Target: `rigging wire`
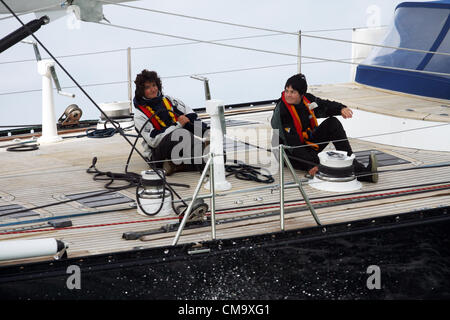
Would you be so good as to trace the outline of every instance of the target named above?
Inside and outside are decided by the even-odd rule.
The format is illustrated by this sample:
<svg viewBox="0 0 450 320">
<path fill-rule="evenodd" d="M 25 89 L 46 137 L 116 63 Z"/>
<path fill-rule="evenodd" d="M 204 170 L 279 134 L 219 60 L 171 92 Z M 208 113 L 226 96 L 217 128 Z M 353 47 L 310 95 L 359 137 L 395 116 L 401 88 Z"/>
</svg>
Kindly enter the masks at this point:
<svg viewBox="0 0 450 320">
<path fill-rule="evenodd" d="M 114 49 L 88 52 L 56 56 L 58 58 L 69 58 L 73 57 L 94 55 L 112 53 L 121 52 L 125 52 L 129 48 L 122 48 L 118 49 Z M 172 47 L 182 46 L 189 45 L 201 44 L 201 41 L 188 41 L 190 42 L 185 42 L 169 44 L 156 45 L 150 46 L 134 47 L 130 47 L 131 50 L 142 50 L 159 48 Z M 248 39 L 252 39 L 257 38 L 279 36 L 284 34 L 274 33 L 272 34 L 266 34 L 245 36 L 237 37 L 225 38 L 209 40 L 210 41 L 218 42 L 227 41 Z M 0 65 L 9 64 L 28 62 L 35 62 L 37 59 L 25 59 L 23 60 L 16 60 L 6 61 L 0 62 Z M 329 30 L 317 30 L 314 32 L 329 31 L 333 31 L 333 28 Z M 335 30 L 345 30 L 343 29 L 334 29 Z"/>
<path fill-rule="evenodd" d="M 58 58 L 69 58 L 73 57 L 94 55 L 111 53 L 122 52 L 127 51 L 128 48 L 121 48 L 119 49 L 115 49 L 89 52 L 56 56 Z M 169 44 L 156 45 L 150 46 L 134 47 L 130 47 L 131 50 L 140 50 L 160 48 L 181 46 L 197 44 L 202 43 L 198 41 L 191 41 L 189 42 L 185 42 Z M 224 38 L 212 40 L 209 41 L 214 41 L 218 42 L 225 41 L 239 40 L 256 38 L 278 36 L 283 35 L 278 33 L 272 34 L 267 34 L 247 36 L 236 37 Z M 35 62 L 37 59 L 26 59 L 24 60 L 16 60 L 0 62 L 0 65 L 5 64 L 10 64 L 26 62 Z"/>
<path fill-rule="evenodd" d="M 31 10 L 17 14 L 17 16 L 20 16 L 25 15 L 31 13 L 36 13 L 40 11 L 57 7 L 61 7 L 61 4 L 53 4 L 48 6 L 47 6 Z M 14 17 L 14 15 L 8 15 L 8 16 L 0 18 L 0 21 L 9 19 Z"/>
<path fill-rule="evenodd" d="M 72 76 L 64 67 L 52 54 L 44 45 L 29 29 L 15 13 L 5 2 L 4 0 L 0 0 L 2 3 L 16 18 L 26 29 L 30 34 L 49 55 L 55 62 L 64 72 L 78 87 L 83 93 L 93 104 L 101 113 L 106 119 L 110 121 L 113 126 L 119 133 L 127 142 L 131 147 L 133 144 L 123 132 L 120 127 L 117 126 L 109 117 L 97 104 L 92 98 Z M 149 162 L 144 155 L 140 151 L 136 149 L 136 151 L 147 164 Z M 167 186 L 177 197 L 177 198 L 181 199 L 178 193 L 169 185 Z M 160 173 L 156 171 L 157 175 L 161 178 L 163 178 Z M 186 206 L 188 205 L 183 202 Z"/>
<path fill-rule="evenodd" d="M 284 64 L 281 64 L 262 66 L 232 69 L 216 71 L 208 72 L 200 72 L 188 74 L 184 74 L 168 76 L 162 76 L 161 79 L 174 79 L 179 78 L 190 77 L 194 75 L 211 75 L 229 73 L 245 71 L 258 70 L 274 68 L 284 67 L 297 65 L 297 63 L 288 63 Z M 128 80 L 122 80 L 124 81 L 105 82 L 89 84 L 83 84 L 82 87 L 91 87 L 109 85 L 116 85 L 121 84 L 128 83 Z M 0 93 L 0 96 L 5 95 L 10 95 L 27 93 L 38 92 L 42 91 L 42 89 L 29 89 L 31 90 L 26 90 L 6 92 Z M 330 61 L 310 61 L 302 63 L 302 65 L 309 64 L 325 63 Z M 71 89 L 78 88 L 77 86 L 65 86 L 60 89 Z M 342 59 L 337 59 L 343 61 L 355 59 L 361 59 L 359 58 L 346 58 Z M 5 126 L 0 126 L 0 127 L 7 127 Z M 56 90 L 56 88 L 53 89 Z"/>
<path fill-rule="evenodd" d="M 277 31 L 274 33 L 264 34 L 225 38 L 213 40 L 209 41 L 217 41 L 215 42 L 238 40 L 277 36 L 286 35 Z M 98 51 L 66 55 L 56 56 L 58 58 L 65 58 L 81 56 L 111 53 L 126 51 L 128 48 L 122 48 L 120 49 L 115 49 Z M 197 44 L 202 43 L 198 41 L 187 42 L 170 44 L 150 46 L 136 47 L 132 47 L 129 49 L 135 50 L 150 49 L 154 48 L 169 47 Z M 366 27 L 349 27 L 345 28 L 323 29 L 303 31 L 305 33 L 331 32 L 336 31 L 354 30 L 355 29 L 368 28 Z M 36 59 L 25 59 L 23 60 L 17 60 L 0 62 L 0 65 L 4 64 L 8 64 L 28 62 L 34 62 Z M 61 5 L 50 5 L 52 6 L 43 7 L 19 14 L 17 15 L 19 16 L 30 13 L 37 12 L 47 9 L 59 6 Z M 0 20 L 9 19 L 15 16 L 11 15 L 9 16 L 0 18 Z M 379 27 L 387 27 L 383 25 Z"/>
<path fill-rule="evenodd" d="M 343 61 L 335 59 L 300 55 L 283 52 L 255 48 L 235 45 L 215 42 L 213 41 L 203 40 L 177 35 L 164 33 L 119 25 L 115 24 L 111 24 L 100 22 L 94 22 L 94 23 L 111 27 L 127 30 L 162 36 L 186 40 L 202 42 L 202 43 L 231 48 L 264 53 L 293 57 L 299 58 L 303 58 L 322 61 L 335 62 L 346 64 L 380 68 L 382 69 L 402 71 L 413 72 L 423 74 L 427 74 L 443 76 L 450 76 L 450 73 L 436 72 L 432 71 L 420 70 L 388 66 L 376 65 L 372 65 L 354 62 Z"/>
<path fill-rule="evenodd" d="M 378 171 L 378 173 L 393 171 L 401 171 L 406 170 L 421 169 L 425 167 L 419 167 L 417 168 L 410 168 L 394 170 L 390 170 Z M 37 38 L 33 36 L 39 43 L 50 55 L 51 56 L 50 52 L 42 45 Z M 67 72 L 66 72 L 71 79 L 75 82 L 80 89 L 84 92 L 84 91 Z M 337 60 L 326 59 L 326 61 L 331 62 L 336 62 Z M 23 211 L 17 211 L 12 213 L 8 213 L 8 215 L 11 214 L 15 214 Z M 63 67 L 59 64 L 57 60 L 53 58 L 64 71 L 65 71 Z M 195 41 L 202 43 L 206 42 L 207 41 L 197 40 Z M 324 59 L 316 58 L 310 58 L 306 57 L 305 58 L 322 60 Z M 402 132 L 415 130 L 416 129 L 411 129 L 409 130 L 403 130 Z M 37 207 L 34 209 L 45 207 L 50 205 L 46 205 L 44 206 Z M 86 93 L 87 97 L 95 104 L 95 103 Z M 263 52 L 274 53 L 276 52 L 273 52 L 264 50 Z M 246 47 L 242 47 L 233 46 L 231 46 L 243 49 Z M 251 50 L 262 51 L 258 49 L 257 49 L 253 49 Z M 23 24 L 17 16 L 15 17 Z M 60 203 L 55 203 L 57 204 L 61 204 L 65 202 L 58 202 Z M 24 209 L 25 211 L 29 211 L 31 209 Z M 6 6 L 4 2 L 2 0 L 1 2 Z M 80 197 L 74 200 L 77 200 L 81 199 Z M 443 166 L 448 166 L 448 164 L 446 165 L 440 165 Z M 418 71 L 416 70 L 409 70 L 412 71 Z M 5 214 L 1 214 L 0 216 L 2 216 Z M 125 137 L 124 135 L 124 138 L 128 141 Z M 211 43 L 214 44 L 218 44 L 216 43 Z M 250 48 L 245 48 L 248 49 L 252 49 Z M 423 129 L 421 128 L 416 128 L 419 129 Z M 99 24 L 103 24 L 105 23 L 101 23 Z M 443 125 L 447 125 L 449 124 L 445 124 Z M 440 126 L 442 125 L 438 125 L 436 126 Z M 279 54 L 281 53 L 276 53 Z M 426 72 L 429 73 L 431 72 Z M 325 142 L 328 143 L 330 142 Z M 436 167 L 438 166 L 433 166 Z"/>
<path fill-rule="evenodd" d="M 284 53 L 279 53 L 270 51 L 257 49 L 251 48 L 240 47 L 236 46 L 226 45 L 224 46 L 238 47 L 236 48 L 248 49 L 257 51 L 261 51 L 271 53 L 282 54 Z M 210 43 L 218 45 L 222 45 L 224 44 L 219 44 L 204 40 L 194 40 L 197 42 L 203 42 Z M 316 59 L 320 60 L 331 61 L 336 62 L 337 60 L 326 59 L 314 58 L 309 58 L 312 59 Z M 135 29 L 134 30 L 138 31 L 142 31 L 144 30 Z M 154 32 L 149 31 L 145 31 L 145 32 L 154 33 Z M 111 26 L 121 27 L 123 26 L 120 26 L 113 25 Z M 16 18 L 23 24 L 18 17 Z M 411 129 L 410 130 L 406 130 L 406 131 L 410 131 L 415 129 Z M 124 28 L 131 29 L 127 27 L 126 27 L 122 27 Z M 413 71 L 419 71 L 417 70 L 410 70 Z M 37 41 L 37 38 L 33 36 Z M 174 36 L 172 35 L 174 37 L 180 37 L 178 36 Z M 39 42 L 40 45 L 43 46 L 43 45 Z M 103 23 L 98 23 L 101 24 L 105 24 Z M 4 4 L 3 0 L 2 3 Z M 167 35 L 170 36 L 172 36 L 171 35 Z M 46 49 L 45 46 L 44 49 Z M 188 39 L 190 38 L 185 38 Z M 309 57 L 304 57 L 307 58 Z M 446 125 L 448 124 L 443 124 Z M 420 129 L 422 128 L 417 128 Z M 325 142 L 328 143 L 330 142 Z"/>
<path fill-rule="evenodd" d="M 382 136 L 395 134 L 409 132 L 415 131 L 432 128 L 441 127 L 450 125 L 450 123 L 444 123 L 440 124 L 417 128 L 405 129 L 396 131 L 392 131 L 383 133 L 368 135 L 343 139 L 339 139 L 321 142 L 317 142 L 316 144 L 323 144 L 327 143 L 334 142 L 346 141 L 350 139 L 362 139 L 366 138 Z M 298 148 L 309 147 L 309 145 L 291 146 L 284 145 L 286 146 L 283 146 L 287 149 L 296 149 Z M 272 148 L 275 149 L 279 149 L 277 148 Z"/>
<path fill-rule="evenodd" d="M 129 5 L 115 3 L 110 1 L 102 0 L 97 0 L 100 2 L 111 4 L 118 6 L 156 13 L 180 17 L 190 19 L 220 24 L 250 29 L 272 32 L 280 33 L 281 34 L 299 36 L 299 33 L 295 32 L 289 32 L 275 29 L 265 28 L 247 25 L 212 19 L 198 17 L 189 15 L 173 13 L 173 12 L 159 10 L 140 7 Z M 348 43 L 370 46 L 401 50 L 416 52 L 421 53 L 431 53 L 441 55 L 450 56 L 450 53 L 424 50 L 390 46 L 375 44 L 346 40 L 327 37 L 316 36 L 305 34 L 304 35 L 302 31 L 302 36 L 324 40 L 334 41 Z"/>
<path fill-rule="evenodd" d="M 400 130 L 396 131 L 392 131 L 376 134 L 354 137 L 349 137 L 346 139 L 339 139 L 331 140 L 323 142 L 319 142 L 316 144 L 333 143 L 333 142 L 346 141 L 352 139 L 361 139 L 389 135 L 409 132 L 428 129 L 446 126 L 450 125 L 450 123 L 446 123 L 440 124 L 430 126 Z M 25 175 L 37 175 L 46 174 L 44 175 L 55 173 L 67 172 L 67 169 L 62 171 L 49 171 L 34 173 L 29 173 L 18 175 L 14 175 L 0 176 L 0 179 L 8 179 L 18 177 Z M 287 149 L 293 149 L 297 148 L 310 147 L 307 145 L 302 145 L 300 146 L 283 146 Z M 170 160 L 160 160 L 156 161 L 145 161 L 148 163 L 155 164 L 164 162 Z M 277 146 L 269 149 L 266 149 L 258 146 L 259 149 L 264 149 L 269 152 L 273 150 L 278 150 Z M 249 144 L 247 142 L 241 141 L 235 137 L 230 137 L 237 141 L 245 144 Z M 69 171 L 85 171 L 84 167 L 83 168 L 75 169 Z M 240 151 L 235 151 L 235 153 L 239 153 Z M 116 167 L 123 167 L 121 166 L 113 166 Z M 241 152 L 246 152 L 245 150 Z"/>
</svg>

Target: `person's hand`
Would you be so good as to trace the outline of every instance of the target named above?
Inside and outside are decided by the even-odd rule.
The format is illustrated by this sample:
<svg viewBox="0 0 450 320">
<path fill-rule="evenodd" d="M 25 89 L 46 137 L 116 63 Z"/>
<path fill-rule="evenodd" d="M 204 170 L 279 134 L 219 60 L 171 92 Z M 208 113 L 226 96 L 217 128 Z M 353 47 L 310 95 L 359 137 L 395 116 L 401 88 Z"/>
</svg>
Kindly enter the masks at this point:
<svg viewBox="0 0 450 320">
<path fill-rule="evenodd" d="M 312 176 L 313 176 L 317 173 L 318 169 L 318 166 L 316 166 L 312 168 L 307 172 Z"/>
<path fill-rule="evenodd" d="M 184 126 L 186 123 L 190 122 L 189 118 L 184 115 L 182 115 L 178 117 L 177 122 L 178 122 L 182 125 L 180 126 Z"/>
<path fill-rule="evenodd" d="M 353 113 L 351 109 L 347 107 L 345 107 L 341 109 L 341 114 L 344 119 L 351 118 L 352 118 Z"/>
</svg>

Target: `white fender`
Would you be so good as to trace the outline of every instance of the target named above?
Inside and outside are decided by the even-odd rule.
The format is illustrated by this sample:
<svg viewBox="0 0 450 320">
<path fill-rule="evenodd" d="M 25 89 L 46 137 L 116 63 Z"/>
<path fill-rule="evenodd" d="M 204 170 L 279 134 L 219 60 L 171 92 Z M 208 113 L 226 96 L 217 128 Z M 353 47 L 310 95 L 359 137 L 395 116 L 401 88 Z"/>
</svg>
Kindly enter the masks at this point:
<svg viewBox="0 0 450 320">
<path fill-rule="evenodd" d="M 66 246 L 62 241 L 51 238 L 44 239 L 20 240 L 14 240 L 0 241 L 0 261 L 5 260 L 12 260 L 19 259 L 42 256 L 48 256 L 57 254 L 59 251 L 63 250 Z"/>
</svg>

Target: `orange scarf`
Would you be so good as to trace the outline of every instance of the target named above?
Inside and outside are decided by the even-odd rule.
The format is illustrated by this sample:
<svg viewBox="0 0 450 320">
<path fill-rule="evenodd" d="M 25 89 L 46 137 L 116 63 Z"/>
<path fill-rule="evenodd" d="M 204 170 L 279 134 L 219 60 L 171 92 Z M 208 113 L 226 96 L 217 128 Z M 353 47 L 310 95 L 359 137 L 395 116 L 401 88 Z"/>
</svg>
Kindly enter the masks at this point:
<svg viewBox="0 0 450 320">
<path fill-rule="evenodd" d="M 282 92 L 282 99 L 292 117 L 295 127 L 301 142 L 309 145 L 316 150 L 320 149 L 318 145 L 308 141 L 309 137 L 307 131 L 303 131 L 301 122 L 298 113 L 293 105 L 287 103 L 285 99 L 284 92 Z M 303 103 L 309 112 L 310 116 L 309 116 L 311 131 L 318 126 L 317 120 L 315 116 L 314 111 L 309 109 L 310 102 L 303 94 Z"/>
</svg>

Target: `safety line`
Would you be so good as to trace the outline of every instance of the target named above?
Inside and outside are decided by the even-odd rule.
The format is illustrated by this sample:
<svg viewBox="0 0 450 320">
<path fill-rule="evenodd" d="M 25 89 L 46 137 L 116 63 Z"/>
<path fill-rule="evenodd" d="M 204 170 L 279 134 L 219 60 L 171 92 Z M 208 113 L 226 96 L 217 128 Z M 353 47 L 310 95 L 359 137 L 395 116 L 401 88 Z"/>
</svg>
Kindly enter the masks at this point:
<svg viewBox="0 0 450 320">
<path fill-rule="evenodd" d="M 92 98 L 64 67 L 52 54 L 43 44 L 36 36 L 23 22 L 15 13 L 5 2 L 4 0 L 0 0 L 5 7 L 9 10 L 22 25 L 27 31 L 47 53 L 64 72 L 78 87 L 94 106 L 99 110 L 105 119 L 109 120 L 113 126 L 117 131 L 125 140 L 130 146 L 134 145 L 122 131 L 120 127 L 115 124 L 110 118 L 98 105 Z M 180 195 L 169 185 L 166 187 L 178 198 L 182 200 Z M 146 162 L 148 162 L 145 156 L 136 148 L 136 153 Z M 160 173 L 156 171 L 157 175 L 162 179 L 163 178 Z M 187 205 L 186 204 L 183 200 L 183 204 Z"/>
<path fill-rule="evenodd" d="M 380 68 L 383 69 L 401 71 L 413 72 L 422 74 L 426 74 L 444 76 L 450 76 L 450 73 L 436 72 L 432 71 L 420 70 L 405 68 L 387 66 L 377 65 L 372 65 L 354 62 L 342 61 L 335 59 L 324 58 L 293 54 L 282 52 L 248 47 L 228 44 L 221 43 L 205 40 L 196 39 L 188 37 L 165 33 L 152 31 L 124 26 L 115 24 L 111 24 L 99 22 L 93 22 L 98 24 L 121 29 L 139 32 L 156 35 L 180 39 L 200 42 L 214 45 L 218 46 L 251 51 L 272 54 L 292 57 L 301 58 L 324 61 L 335 62 L 346 64 Z"/>
<path fill-rule="evenodd" d="M 233 69 L 217 71 L 207 72 L 200 72 L 188 74 L 175 75 L 169 76 L 162 76 L 161 79 L 173 79 L 177 78 L 190 77 L 194 75 L 209 75 L 229 73 L 245 71 L 258 70 L 291 66 L 297 65 L 297 63 L 288 63 L 286 64 L 282 64 L 262 66 Z M 121 84 L 128 83 L 127 79 L 122 81 L 107 82 L 88 84 L 83 84 L 82 87 L 90 87 L 108 85 L 116 85 Z M 10 95 L 28 93 L 35 92 L 39 92 L 43 89 L 28 89 L 30 90 L 13 91 L 0 93 L 0 95 Z M 309 64 L 326 63 L 331 61 L 310 61 L 306 62 L 303 62 L 302 65 Z M 78 88 L 77 86 L 65 86 L 60 89 L 69 89 Z M 362 58 L 345 58 L 343 59 L 336 59 L 344 61 L 354 59 L 355 61 Z M 57 90 L 56 87 L 52 89 Z"/>
<path fill-rule="evenodd" d="M 56 7 L 61 7 L 61 5 L 59 4 L 56 5 L 55 4 L 47 6 L 32 10 L 20 13 L 21 14 L 17 14 L 17 16 L 21 16 L 26 14 L 33 13 L 48 9 Z M 15 16 L 13 15 L 8 15 L 8 16 L 0 18 L 0 21 L 12 18 Z"/>
<path fill-rule="evenodd" d="M 229 22 L 187 15 L 181 14 L 165 11 L 140 7 L 129 5 L 115 3 L 108 1 L 102 0 L 98 0 L 98 1 L 118 6 L 162 14 L 175 16 L 184 18 L 197 20 L 201 21 L 221 24 L 238 27 L 257 30 L 272 32 L 276 32 L 282 34 L 288 35 L 299 36 L 299 32 L 289 32 L 275 29 L 265 28 Z M 398 47 L 382 45 L 369 43 L 346 40 L 327 37 L 315 36 L 302 33 L 302 37 L 307 37 L 325 40 L 341 42 L 355 44 L 378 47 L 400 50 L 402 50 L 423 53 L 430 53 L 440 55 L 450 56 L 450 53 L 424 50 Z"/>
<path fill-rule="evenodd" d="M 112 53 L 127 51 L 128 48 L 121 48 L 119 49 L 115 49 L 89 52 L 56 56 L 58 58 L 69 58 L 73 57 L 94 55 Z M 199 44 L 202 42 L 195 41 L 191 41 L 187 42 L 168 44 L 156 45 L 150 46 L 134 47 L 130 47 L 131 50 L 142 50 L 160 48 L 181 46 Z M 283 34 L 275 33 L 273 34 L 269 34 L 248 36 L 234 37 L 211 40 L 216 42 L 227 41 L 248 39 L 257 38 L 279 36 Z M 0 62 L 0 65 L 5 64 L 10 64 L 28 62 L 35 62 L 37 59 L 26 59 L 24 60 L 15 60 Z"/>
</svg>

